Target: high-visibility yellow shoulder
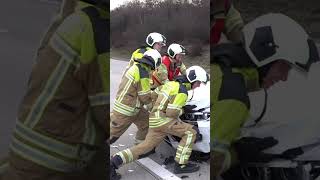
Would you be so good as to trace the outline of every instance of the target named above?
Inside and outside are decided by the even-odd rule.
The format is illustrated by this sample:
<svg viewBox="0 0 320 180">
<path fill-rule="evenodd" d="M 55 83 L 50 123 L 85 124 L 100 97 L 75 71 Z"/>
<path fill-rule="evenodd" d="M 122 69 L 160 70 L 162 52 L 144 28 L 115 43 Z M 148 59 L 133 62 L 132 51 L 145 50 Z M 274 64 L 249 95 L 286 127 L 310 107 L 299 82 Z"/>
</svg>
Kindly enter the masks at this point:
<svg viewBox="0 0 320 180">
<path fill-rule="evenodd" d="M 139 81 L 140 77 L 138 65 L 137 67 L 136 63 L 130 67 L 126 73 L 126 77 L 130 79 L 131 78 L 132 80 L 133 78 L 135 82 Z"/>
<path fill-rule="evenodd" d="M 82 63 L 89 63 L 93 60 L 96 59 L 97 55 L 95 47 L 95 42 L 93 30 L 91 22 L 88 16 L 84 13 L 79 11 L 74 13 L 64 20 L 57 30 L 57 35 L 58 35 L 75 51 L 79 54 L 79 58 Z"/>
</svg>

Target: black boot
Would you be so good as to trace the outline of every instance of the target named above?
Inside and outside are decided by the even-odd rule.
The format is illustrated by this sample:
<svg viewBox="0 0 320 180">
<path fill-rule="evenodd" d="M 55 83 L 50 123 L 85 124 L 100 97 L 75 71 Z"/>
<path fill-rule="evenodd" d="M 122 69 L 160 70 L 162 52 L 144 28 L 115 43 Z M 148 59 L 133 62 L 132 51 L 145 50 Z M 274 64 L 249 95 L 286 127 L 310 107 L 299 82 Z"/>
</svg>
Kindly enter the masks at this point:
<svg viewBox="0 0 320 180">
<path fill-rule="evenodd" d="M 113 180 L 119 180 L 121 179 L 121 175 L 116 172 L 116 169 L 120 168 L 119 167 L 123 162 L 120 156 L 118 155 L 116 155 L 112 157 L 110 161 L 110 179 Z"/>
<path fill-rule="evenodd" d="M 201 168 L 196 164 L 194 164 L 190 163 L 182 165 L 177 163 L 176 161 L 174 168 L 174 172 L 175 174 L 188 173 L 192 173 L 197 171 Z"/>
</svg>

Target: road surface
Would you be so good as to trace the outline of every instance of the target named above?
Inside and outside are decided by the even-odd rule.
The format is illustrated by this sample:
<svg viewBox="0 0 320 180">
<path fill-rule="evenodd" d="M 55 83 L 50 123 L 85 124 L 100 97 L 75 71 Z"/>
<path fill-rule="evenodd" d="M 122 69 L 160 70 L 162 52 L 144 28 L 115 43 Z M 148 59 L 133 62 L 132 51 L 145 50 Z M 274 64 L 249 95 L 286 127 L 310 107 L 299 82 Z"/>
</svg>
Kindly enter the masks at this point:
<svg viewBox="0 0 320 180">
<path fill-rule="evenodd" d="M 52 19 L 58 10 L 58 4 L 42 0 L 11 0 L 9 1 L 2 1 L 0 8 L 0 81 L 1 85 L 0 92 L 0 112 L 1 116 L 0 137 L 0 157 L 5 156 L 8 151 L 8 147 L 12 130 L 14 126 L 19 103 L 23 96 L 26 89 L 27 80 L 30 73 L 33 61 L 33 58 L 38 46 L 42 35 L 46 30 Z"/>
</svg>

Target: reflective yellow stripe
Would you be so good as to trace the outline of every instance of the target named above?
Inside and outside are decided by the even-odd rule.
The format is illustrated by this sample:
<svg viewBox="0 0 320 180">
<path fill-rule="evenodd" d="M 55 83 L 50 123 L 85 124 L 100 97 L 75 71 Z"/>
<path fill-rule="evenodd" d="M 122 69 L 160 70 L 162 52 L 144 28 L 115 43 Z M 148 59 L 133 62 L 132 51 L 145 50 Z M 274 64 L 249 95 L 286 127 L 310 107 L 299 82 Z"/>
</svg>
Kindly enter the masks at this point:
<svg viewBox="0 0 320 180">
<path fill-rule="evenodd" d="M 181 158 L 180 156 L 179 164 L 184 164 L 187 162 L 185 161 L 189 159 L 189 157 L 187 154 L 187 151 L 189 151 L 189 147 L 191 146 L 191 142 L 192 142 L 193 135 L 190 131 L 186 131 L 185 133 L 187 136 L 186 144 L 185 144 L 181 153 Z"/>
<path fill-rule="evenodd" d="M 152 91 L 149 90 L 147 91 L 142 91 L 138 92 L 138 95 L 145 95 L 150 93 Z"/>
<path fill-rule="evenodd" d="M 126 77 L 130 80 L 133 81 L 136 79 L 130 74 L 128 73 L 124 76 Z"/>
<path fill-rule="evenodd" d="M 170 121 L 157 121 L 153 122 L 149 121 L 149 124 L 153 126 L 156 126 L 164 124 Z"/>
<path fill-rule="evenodd" d="M 153 91 L 158 95 L 159 95 L 160 91 L 159 88 L 157 88 Z"/>
<path fill-rule="evenodd" d="M 137 110 L 134 108 L 127 106 L 124 104 L 120 103 L 117 101 L 115 101 L 114 105 L 113 110 L 125 115 L 129 116 L 133 116 L 133 115 L 137 114 Z"/>
<path fill-rule="evenodd" d="M 159 91 L 159 94 L 161 94 L 167 98 L 168 100 L 169 96 L 167 93 Z"/>
<path fill-rule="evenodd" d="M 35 103 L 32 107 L 24 123 L 25 124 L 29 127 L 33 128 L 38 122 L 42 115 L 44 110 L 49 102 L 51 100 L 59 86 L 63 79 L 70 65 L 66 60 L 60 59 L 59 63 L 58 64 L 55 69 L 50 76 L 43 90 L 39 96 L 38 97 Z"/>
<path fill-rule="evenodd" d="M 169 103 L 167 107 L 169 107 L 173 109 L 181 109 L 183 107 L 179 105 L 170 104 Z"/>
<path fill-rule="evenodd" d="M 115 106 L 114 105 L 113 111 L 114 111 L 127 116 L 132 116 L 132 113 L 128 113 L 128 112 L 121 109 Z"/>
<path fill-rule="evenodd" d="M 177 147 L 177 150 L 181 152 L 182 150 L 183 152 L 183 147 L 179 146 L 177 146 L 181 148 L 179 150 Z M 187 153 L 192 152 L 192 149 L 190 148 L 188 148 L 187 152 L 186 150 Z"/>
<path fill-rule="evenodd" d="M 123 90 L 117 100 L 120 102 L 122 102 L 123 99 L 125 94 L 127 94 L 127 92 L 131 85 L 133 81 L 133 79 L 129 79 L 127 76 L 127 73 L 126 76 L 128 79 L 128 81 L 125 86 Z"/>
<path fill-rule="evenodd" d="M 12 146 L 12 150 L 23 157 L 52 169 L 59 171 L 69 172 L 69 170 L 73 170 L 78 169 L 83 167 L 84 163 L 89 160 L 93 156 L 95 152 L 87 150 L 79 145 L 73 145 L 67 144 L 41 134 L 34 131 L 31 128 L 27 127 L 19 121 L 17 121 L 17 125 L 14 132 L 15 134 L 13 140 Z M 89 114 L 87 112 L 86 129 L 85 134 L 83 138 L 83 143 L 90 145 L 94 145 L 96 137 L 96 133 L 95 128 Z M 81 152 L 85 153 L 85 157 L 79 157 L 82 155 Z M 71 164 L 70 160 L 73 161 L 78 164 Z M 29 142 L 34 145 L 27 144 L 23 141 Z M 80 160 L 83 163 L 79 164 Z M 52 155 L 56 154 L 57 156 Z M 52 161 L 50 160 L 55 159 Z M 16 138 L 19 137 L 19 139 Z"/>
<path fill-rule="evenodd" d="M 154 128 L 159 127 L 169 122 L 170 122 L 170 120 L 166 118 L 152 120 L 152 118 L 149 118 L 149 128 Z"/>
<path fill-rule="evenodd" d="M 125 110 L 132 112 L 136 111 L 135 110 L 135 108 L 131 107 L 116 100 L 115 102 L 115 106 L 116 105 L 120 107 Z"/>
<path fill-rule="evenodd" d="M 80 163 L 75 161 L 73 162 L 68 162 L 64 160 L 55 157 L 39 150 L 35 148 L 33 148 L 26 144 L 20 141 L 15 138 L 14 137 L 10 147 L 12 151 L 24 158 L 41 165 L 50 169 L 51 169 L 62 172 L 68 172 L 77 171 L 83 168 Z"/>
<path fill-rule="evenodd" d="M 128 158 L 128 163 L 132 162 L 133 160 L 133 155 L 130 149 L 127 149 L 123 151 L 127 154 Z"/>
<path fill-rule="evenodd" d="M 128 116 L 134 116 L 135 114 L 131 112 L 125 111 L 122 109 L 118 107 L 114 106 L 113 109 L 115 111 L 121 114 Z"/>
<path fill-rule="evenodd" d="M 65 144 L 54 139 L 48 137 L 36 132 L 29 128 L 25 126 L 19 121 L 17 121 L 17 125 L 14 132 L 24 139 L 25 139 L 49 151 L 52 151 L 62 155 L 63 156 L 70 158 L 77 158 L 77 153 L 78 149 L 73 146 L 66 144 Z"/>
<path fill-rule="evenodd" d="M 161 100 L 159 107 L 156 109 L 161 110 L 164 108 L 164 104 L 165 104 L 169 97 L 166 93 L 162 92 L 163 93 L 159 93 L 161 94 L 165 97 Z"/>
<path fill-rule="evenodd" d="M 72 64 L 78 67 L 80 65 L 79 54 L 70 47 L 59 35 L 55 34 L 50 41 L 50 43 L 51 47 L 67 61 L 71 64 Z"/>
<path fill-rule="evenodd" d="M 96 106 L 105 105 L 110 103 L 110 99 L 108 94 L 106 93 L 101 93 L 91 96 L 88 97 L 90 102 L 91 107 L 92 106 Z"/>
</svg>

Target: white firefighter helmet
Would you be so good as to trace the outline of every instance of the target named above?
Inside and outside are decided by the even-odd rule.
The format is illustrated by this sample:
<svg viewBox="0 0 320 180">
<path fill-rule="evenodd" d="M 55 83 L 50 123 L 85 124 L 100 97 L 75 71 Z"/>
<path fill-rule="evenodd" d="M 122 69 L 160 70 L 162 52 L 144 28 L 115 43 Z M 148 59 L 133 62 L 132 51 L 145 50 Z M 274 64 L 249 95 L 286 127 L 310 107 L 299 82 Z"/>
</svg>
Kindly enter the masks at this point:
<svg viewBox="0 0 320 180">
<path fill-rule="evenodd" d="M 176 58 L 174 57 L 178 54 L 182 54 L 184 55 L 186 54 L 186 50 L 183 46 L 179 44 L 174 43 L 172 44 L 168 47 L 167 54 L 168 52 L 168 55 L 172 58 Z"/>
<path fill-rule="evenodd" d="M 147 50 L 144 54 L 143 57 L 139 60 L 138 61 L 143 63 L 149 65 L 153 70 L 159 66 L 160 66 L 161 62 L 161 55 L 158 51 L 154 49 L 149 49 L 151 50 Z"/>
<path fill-rule="evenodd" d="M 156 32 L 152 32 L 154 33 L 150 33 L 147 37 L 146 40 L 147 46 L 148 44 L 151 48 L 154 44 L 155 43 L 161 43 L 164 47 L 166 44 L 166 40 L 165 36 L 164 36 L 161 34 Z"/>
<path fill-rule="evenodd" d="M 292 19 L 285 15 L 277 13 L 271 13 L 269 14 L 263 15 L 255 19 L 251 22 L 246 25 L 243 29 L 244 40 L 245 48 L 248 54 L 254 63 L 259 67 L 263 66 L 277 60 L 284 60 L 295 66 L 303 69 L 307 72 L 312 62 L 318 61 L 319 57 L 314 41 L 311 40 L 305 30 L 296 22 Z"/>
<path fill-rule="evenodd" d="M 206 72 L 202 67 L 198 66 L 193 66 L 189 67 L 186 71 L 186 76 L 189 82 L 192 83 L 198 81 L 202 81 L 200 82 L 206 83 L 208 80 L 208 76 Z"/>
</svg>

